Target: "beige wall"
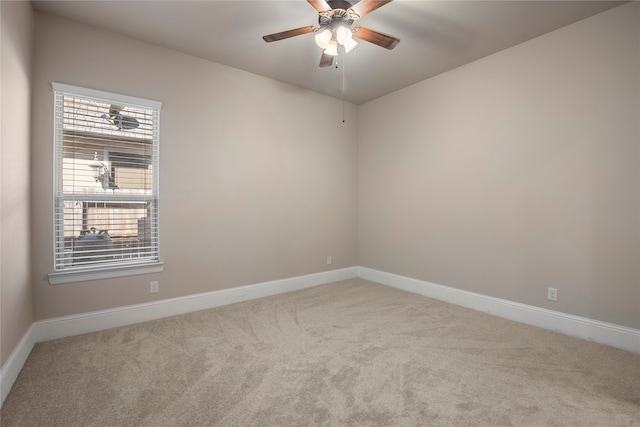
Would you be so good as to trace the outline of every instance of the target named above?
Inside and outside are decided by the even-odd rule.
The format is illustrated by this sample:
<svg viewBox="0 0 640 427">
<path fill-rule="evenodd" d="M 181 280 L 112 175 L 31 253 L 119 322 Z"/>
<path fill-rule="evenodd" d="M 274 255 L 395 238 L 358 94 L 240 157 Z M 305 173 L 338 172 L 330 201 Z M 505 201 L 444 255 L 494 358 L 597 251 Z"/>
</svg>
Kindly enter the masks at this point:
<svg viewBox="0 0 640 427">
<path fill-rule="evenodd" d="M 357 175 L 357 118 L 355 105 L 347 105 L 347 123 L 342 123 L 341 101 L 197 58 L 49 16 L 36 13 L 34 78 L 33 257 L 35 319 L 42 319 L 239 286 L 356 265 Z M 52 269 L 52 95 L 49 84 L 53 81 L 162 101 L 160 156 L 160 223 L 161 257 L 165 263 L 164 273 L 53 286 L 47 283 L 47 275 Z M 149 280 L 160 280 L 160 293 L 149 294 Z M 333 265 L 325 265 L 328 255 L 333 256 Z"/>
<path fill-rule="evenodd" d="M 359 265 L 497 297 L 640 329 L 640 184 L 639 173 L 640 65 L 639 4 L 633 2 L 433 78 L 359 107 Z M 547 287 L 557 287 L 560 301 L 553 303 L 546 300 Z"/>
<path fill-rule="evenodd" d="M 33 26 L 33 12 L 29 2 L 10 2 L 0 1 L 1 32 L 0 137 L 0 335 L 0 367 L 4 364 L 15 347 L 33 322 L 30 257 L 30 109 Z"/>
</svg>

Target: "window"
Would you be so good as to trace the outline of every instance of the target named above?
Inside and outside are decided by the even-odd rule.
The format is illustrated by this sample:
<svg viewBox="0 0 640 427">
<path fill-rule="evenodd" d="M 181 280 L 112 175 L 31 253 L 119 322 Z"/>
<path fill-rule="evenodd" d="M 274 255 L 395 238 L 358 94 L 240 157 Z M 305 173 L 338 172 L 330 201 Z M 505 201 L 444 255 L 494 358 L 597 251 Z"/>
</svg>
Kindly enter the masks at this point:
<svg viewBox="0 0 640 427">
<path fill-rule="evenodd" d="M 158 201 L 159 102 L 53 83 L 54 104 L 54 272 L 48 276 L 52 284 L 161 271 L 162 265 L 159 258 Z"/>
</svg>

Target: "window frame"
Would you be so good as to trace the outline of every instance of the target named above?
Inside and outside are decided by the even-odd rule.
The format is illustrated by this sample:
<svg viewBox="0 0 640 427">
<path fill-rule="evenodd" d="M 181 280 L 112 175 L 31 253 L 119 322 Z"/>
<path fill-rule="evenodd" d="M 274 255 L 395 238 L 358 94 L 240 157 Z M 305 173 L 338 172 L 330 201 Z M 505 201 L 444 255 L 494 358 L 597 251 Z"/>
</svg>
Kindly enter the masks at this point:
<svg viewBox="0 0 640 427">
<path fill-rule="evenodd" d="M 152 164 L 152 191 L 151 198 L 155 206 L 155 228 L 158 232 L 160 221 L 159 216 L 159 155 L 160 133 L 160 118 L 161 102 L 103 91 L 59 83 L 51 82 L 54 107 L 53 116 L 54 120 L 53 127 L 54 139 L 53 150 L 53 210 L 52 214 L 53 224 L 53 271 L 47 276 L 51 285 L 104 279 L 162 272 L 164 265 L 160 257 L 160 241 L 158 233 L 154 250 L 158 257 L 152 258 L 146 258 L 139 261 L 117 262 L 72 268 L 56 268 L 56 260 L 61 232 L 64 240 L 64 231 L 57 231 L 60 227 L 56 224 L 58 213 L 57 204 L 63 191 L 62 187 L 63 158 L 60 144 L 64 144 L 63 139 L 63 130 L 59 122 L 64 111 L 56 105 L 57 94 L 82 97 L 106 103 L 119 103 L 142 108 L 154 110 L 157 120 L 154 128 Z M 105 198 L 105 202 L 113 203 L 116 201 Z"/>
</svg>

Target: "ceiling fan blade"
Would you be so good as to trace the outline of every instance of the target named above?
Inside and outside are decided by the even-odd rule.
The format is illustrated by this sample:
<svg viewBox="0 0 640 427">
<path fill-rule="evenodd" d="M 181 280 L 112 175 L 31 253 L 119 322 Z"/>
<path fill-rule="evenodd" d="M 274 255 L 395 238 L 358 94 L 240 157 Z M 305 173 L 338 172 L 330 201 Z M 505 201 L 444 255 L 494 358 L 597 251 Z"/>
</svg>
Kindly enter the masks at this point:
<svg viewBox="0 0 640 427">
<path fill-rule="evenodd" d="M 327 10 L 332 10 L 331 6 L 325 1 L 327 0 L 307 0 L 310 5 L 318 12 L 329 11 Z"/>
<path fill-rule="evenodd" d="M 393 0 L 362 0 L 350 8 L 351 11 L 355 13 L 358 17 L 362 17 L 367 14 L 379 8 L 392 1 Z"/>
<path fill-rule="evenodd" d="M 319 66 L 322 67 L 328 67 L 332 65 L 334 56 L 326 54 L 323 50 Z"/>
<path fill-rule="evenodd" d="M 299 28 L 290 30 L 263 36 L 263 39 L 267 42 L 279 41 L 280 40 L 296 36 L 310 33 L 314 31 L 314 26 L 307 26 Z"/>
<path fill-rule="evenodd" d="M 363 27 L 356 27 L 353 32 L 355 37 L 369 42 L 385 48 L 390 50 L 394 48 L 400 41 L 400 39 Z"/>
</svg>

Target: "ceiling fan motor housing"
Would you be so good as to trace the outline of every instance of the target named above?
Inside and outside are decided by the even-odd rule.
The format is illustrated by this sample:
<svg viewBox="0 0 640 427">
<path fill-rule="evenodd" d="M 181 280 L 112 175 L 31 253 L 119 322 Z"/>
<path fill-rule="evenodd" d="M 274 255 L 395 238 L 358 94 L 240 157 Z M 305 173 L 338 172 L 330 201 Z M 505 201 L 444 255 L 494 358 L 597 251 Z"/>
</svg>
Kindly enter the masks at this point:
<svg viewBox="0 0 640 427">
<path fill-rule="evenodd" d="M 332 9 L 339 9 L 346 10 L 352 7 L 352 5 L 350 2 L 343 0 L 328 0 L 327 2 Z"/>
<path fill-rule="evenodd" d="M 343 0 L 331 0 L 327 2 L 331 7 L 332 9 L 327 11 L 319 12 L 319 23 L 321 27 L 327 27 L 331 29 L 341 25 L 348 27 L 352 25 L 353 21 L 359 17 L 350 9 L 352 5 L 348 2 Z"/>
</svg>

